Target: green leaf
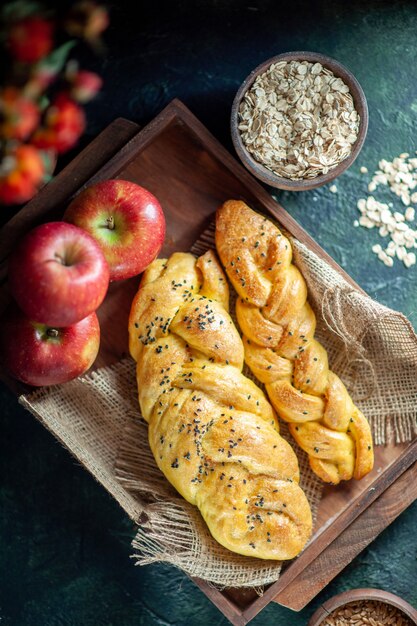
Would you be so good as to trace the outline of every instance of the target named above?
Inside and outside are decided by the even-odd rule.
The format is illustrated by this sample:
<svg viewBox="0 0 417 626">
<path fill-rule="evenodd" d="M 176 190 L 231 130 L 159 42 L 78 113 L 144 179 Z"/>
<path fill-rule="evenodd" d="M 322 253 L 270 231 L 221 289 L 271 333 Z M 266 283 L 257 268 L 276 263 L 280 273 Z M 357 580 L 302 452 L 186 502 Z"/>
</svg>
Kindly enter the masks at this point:
<svg viewBox="0 0 417 626">
<path fill-rule="evenodd" d="M 70 51 L 76 44 L 76 40 L 69 40 L 56 49 L 46 57 L 40 61 L 37 65 L 37 69 L 42 70 L 46 70 L 53 75 L 57 75 L 61 71 L 67 60 Z"/>
<path fill-rule="evenodd" d="M 47 149 L 43 150 L 39 150 L 39 153 L 43 162 L 45 171 L 43 179 L 44 182 L 49 182 L 50 178 L 51 179 L 57 163 L 57 152 L 53 149 Z"/>
<path fill-rule="evenodd" d="M 50 104 L 50 99 L 47 95 L 43 94 L 39 99 L 38 101 L 38 105 L 41 111 L 45 111 L 46 109 Z"/>
</svg>

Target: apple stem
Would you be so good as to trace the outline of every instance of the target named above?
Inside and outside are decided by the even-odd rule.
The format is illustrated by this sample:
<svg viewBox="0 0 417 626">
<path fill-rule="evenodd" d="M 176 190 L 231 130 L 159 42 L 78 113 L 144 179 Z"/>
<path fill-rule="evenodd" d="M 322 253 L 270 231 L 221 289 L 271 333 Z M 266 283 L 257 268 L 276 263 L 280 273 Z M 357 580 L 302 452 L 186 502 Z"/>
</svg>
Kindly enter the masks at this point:
<svg viewBox="0 0 417 626">
<path fill-rule="evenodd" d="M 60 263 L 65 266 L 66 264 L 64 257 L 63 257 L 57 253 L 55 253 L 55 259 Z"/>
<path fill-rule="evenodd" d="M 53 338 L 54 338 L 58 337 L 59 333 L 59 331 L 55 328 L 48 328 L 46 332 L 47 336 Z"/>
<path fill-rule="evenodd" d="M 109 216 L 106 221 L 106 225 L 108 229 L 113 230 L 114 230 L 115 227 L 114 218 L 113 216 Z"/>
</svg>

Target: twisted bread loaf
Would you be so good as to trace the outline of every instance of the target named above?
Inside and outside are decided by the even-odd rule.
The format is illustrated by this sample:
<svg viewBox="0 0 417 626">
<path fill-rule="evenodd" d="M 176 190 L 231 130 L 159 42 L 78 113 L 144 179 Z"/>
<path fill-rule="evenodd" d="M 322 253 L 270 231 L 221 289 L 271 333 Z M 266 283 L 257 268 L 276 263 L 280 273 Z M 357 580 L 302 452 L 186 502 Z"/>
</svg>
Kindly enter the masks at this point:
<svg viewBox="0 0 417 626">
<path fill-rule="evenodd" d="M 336 484 L 353 476 L 359 480 L 373 468 L 372 438 L 368 422 L 352 401 L 342 381 L 329 369 L 326 350 L 314 337 L 316 318 L 307 300 L 307 288 L 303 276 L 292 263 L 292 250 L 289 240 L 266 218 L 254 212 L 244 202 L 230 200 L 220 207 L 216 216 L 216 246 L 221 260 L 239 296 L 236 307 L 237 318 L 244 336 L 245 360 L 256 377 L 265 384 L 268 395 L 279 416 L 289 423 L 290 431 L 302 449 L 308 453 L 311 468 L 323 481 Z"/>
<path fill-rule="evenodd" d="M 308 501 L 298 484 L 299 478 L 298 462 L 289 444 L 279 435 L 276 416 L 262 391 L 241 373 L 243 362 L 243 344 L 228 313 L 228 288 L 226 279 L 214 252 L 209 251 L 197 260 L 192 254 L 175 253 L 167 260 L 155 260 L 144 273 L 139 290 L 133 301 L 129 322 L 129 349 L 137 364 L 137 378 L 141 411 L 149 426 L 149 442 L 158 466 L 176 489 L 187 501 L 198 507 L 214 538 L 225 547 L 241 554 L 267 559 L 289 559 L 298 554 L 310 536 L 312 521 Z"/>
</svg>

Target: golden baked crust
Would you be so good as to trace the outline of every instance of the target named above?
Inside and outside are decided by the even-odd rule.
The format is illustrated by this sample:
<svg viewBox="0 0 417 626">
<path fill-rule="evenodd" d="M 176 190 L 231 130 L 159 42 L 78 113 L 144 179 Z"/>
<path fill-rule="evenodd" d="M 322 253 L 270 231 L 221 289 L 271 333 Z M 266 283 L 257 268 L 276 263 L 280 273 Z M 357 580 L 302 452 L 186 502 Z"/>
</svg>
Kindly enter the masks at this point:
<svg viewBox="0 0 417 626">
<path fill-rule="evenodd" d="M 137 376 L 140 406 L 143 416 L 149 423 L 149 443 L 159 468 L 183 497 L 199 508 L 214 538 L 225 547 L 240 554 L 267 559 L 291 559 L 300 552 L 310 535 L 312 524 L 311 512 L 307 499 L 298 484 L 299 474 L 297 459 L 289 444 L 279 435 L 276 415 L 262 391 L 241 373 L 244 354 L 242 342 L 228 312 L 228 288 L 226 278 L 214 252 L 209 251 L 197 260 L 192 254 L 175 253 L 167 260 L 155 260 L 144 273 L 139 290 L 132 304 L 129 322 L 129 340 L 130 352 L 137 362 Z"/>
<path fill-rule="evenodd" d="M 290 242 L 271 221 L 251 209 L 242 201 L 228 200 L 216 213 L 216 248 L 229 278 L 239 295 L 236 307 L 237 318 L 244 336 L 245 360 L 256 377 L 265 384 L 268 395 L 279 416 L 289 423 L 290 431 L 302 449 L 307 452 L 312 469 L 323 481 L 336 484 L 353 476 L 359 480 L 373 468 L 372 436 L 367 420 L 354 404 L 341 380 L 329 369 L 326 350 L 314 337 L 316 318 L 307 300 L 307 289 L 305 281 L 300 272 L 292 263 L 292 251 Z"/>
</svg>

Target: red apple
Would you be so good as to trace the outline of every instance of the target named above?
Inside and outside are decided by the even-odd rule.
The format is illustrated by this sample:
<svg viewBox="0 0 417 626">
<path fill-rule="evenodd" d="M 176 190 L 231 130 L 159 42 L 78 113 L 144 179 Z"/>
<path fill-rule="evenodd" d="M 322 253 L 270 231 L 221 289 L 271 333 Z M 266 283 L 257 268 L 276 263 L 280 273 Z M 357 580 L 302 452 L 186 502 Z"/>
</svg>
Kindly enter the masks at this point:
<svg viewBox="0 0 417 626">
<path fill-rule="evenodd" d="M 97 315 L 93 312 L 87 317 L 75 324 L 64 328 L 56 328 L 30 321 L 13 301 L 2 318 L 0 329 L 0 345 L 2 361 L 12 376 L 27 384 L 35 386 L 51 385 L 66 382 L 82 374 L 90 368 L 97 355 L 100 342 L 100 329 Z"/>
<path fill-rule="evenodd" d="M 71 325 L 86 317 L 98 308 L 106 294 L 109 282 L 109 268 L 102 252 L 96 241 L 82 229 L 64 222 L 49 222 L 33 229 L 22 239 L 11 257 L 8 268 L 10 289 L 12 294 L 23 311 L 30 319 L 51 326 L 63 327 Z"/>
<path fill-rule="evenodd" d="M 110 281 L 126 279 L 140 273 L 158 256 L 164 240 L 166 227 L 164 214 L 159 202 L 148 190 L 132 182 L 124 180 L 106 180 L 87 187 L 71 203 L 64 215 L 64 219 L 84 229 L 97 240 L 103 251 L 110 268 Z"/>
</svg>

